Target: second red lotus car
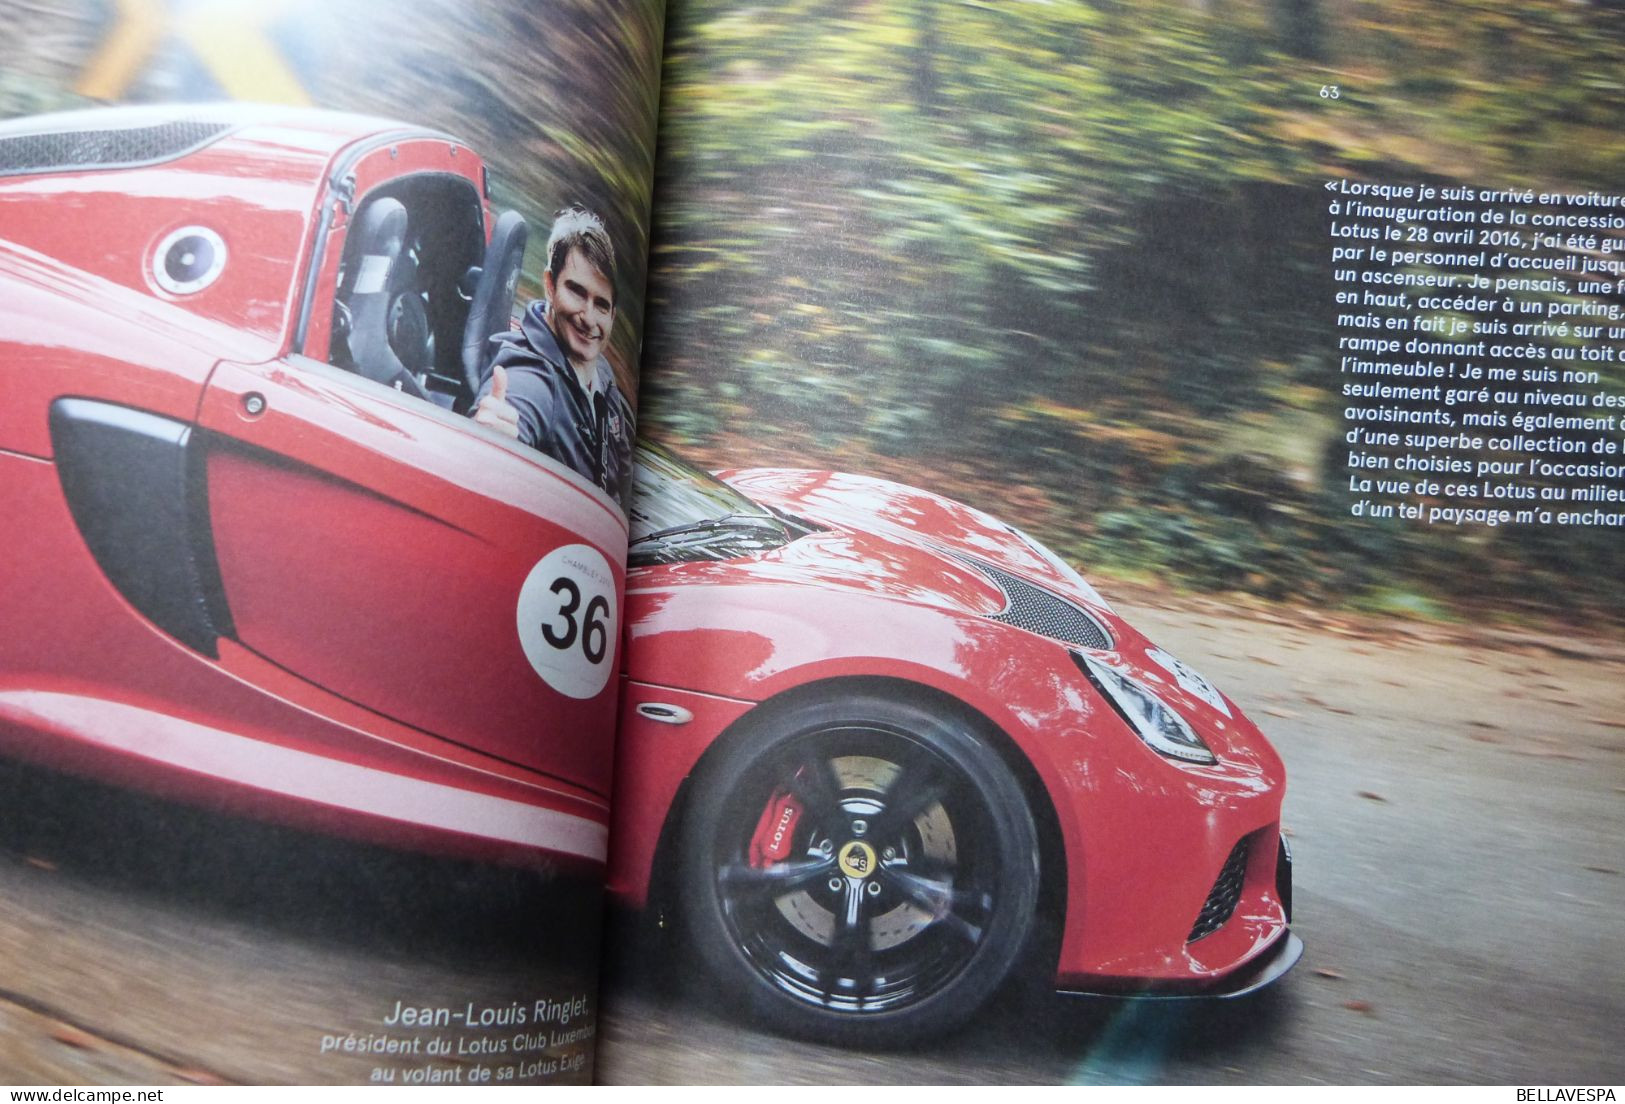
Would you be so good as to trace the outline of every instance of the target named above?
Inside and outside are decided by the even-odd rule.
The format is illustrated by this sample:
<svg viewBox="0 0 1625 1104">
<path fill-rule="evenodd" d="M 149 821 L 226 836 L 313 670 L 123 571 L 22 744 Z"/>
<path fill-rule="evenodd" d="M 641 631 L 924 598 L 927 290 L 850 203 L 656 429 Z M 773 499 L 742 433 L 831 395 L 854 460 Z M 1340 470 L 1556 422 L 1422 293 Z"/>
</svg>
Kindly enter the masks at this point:
<svg viewBox="0 0 1625 1104">
<path fill-rule="evenodd" d="M 634 508 L 627 595 L 629 672 L 622 705 L 611 888 L 670 910 L 710 972 L 755 1011 L 786 1030 L 859 1043 L 913 1039 L 964 1021 L 1022 963 L 1036 957 L 1061 989 L 1137 994 L 1233 996 L 1267 985 L 1295 963 L 1302 946 L 1289 930 L 1290 864 L 1280 825 L 1283 765 L 1258 729 L 1202 676 L 1137 633 L 1071 568 L 1023 532 L 958 503 L 898 484 L 829 472 L 762 470 L 704 474 L 652 449 L 645 457 Z"/>
</svg>

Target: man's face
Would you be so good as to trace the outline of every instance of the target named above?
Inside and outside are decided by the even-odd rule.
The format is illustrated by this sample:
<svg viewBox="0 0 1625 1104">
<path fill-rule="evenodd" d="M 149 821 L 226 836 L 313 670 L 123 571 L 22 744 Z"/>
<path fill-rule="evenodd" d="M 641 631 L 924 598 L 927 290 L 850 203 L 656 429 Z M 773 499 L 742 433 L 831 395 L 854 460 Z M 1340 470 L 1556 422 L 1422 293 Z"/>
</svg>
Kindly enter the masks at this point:
<svg viewBox="0 0 1625 1104">
<path fill-rule="evenodd" d="M 549 305 L 548 316 L 549 325 L 567 358 L 576 366 L 583 369 L 596 362 L 610 336 L 614 320 L 614 289 L 608 278 L 588 260 L 580 249 L 571 249 L 556 279 L 551 272 L 544 273 L 544 284 Z"/>
</svg>

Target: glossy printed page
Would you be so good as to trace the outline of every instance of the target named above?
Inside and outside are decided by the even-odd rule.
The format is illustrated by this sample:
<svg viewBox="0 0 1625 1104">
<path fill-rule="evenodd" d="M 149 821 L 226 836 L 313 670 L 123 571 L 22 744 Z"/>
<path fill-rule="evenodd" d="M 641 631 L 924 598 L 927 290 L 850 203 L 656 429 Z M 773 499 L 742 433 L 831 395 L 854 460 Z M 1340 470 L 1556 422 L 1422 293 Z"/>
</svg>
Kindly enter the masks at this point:
<svg viewBox="0 0 1625 1104">
<path fill-rule="evenodd" d="M 599 1078 L 637 1081 L 1214 1083 L 1487 1082 L 1573 1086 L 1620 1083 L 1624 884 L 1619 871 L 1625 469 L 1621 449 L 1622 19 L 1613 4 L 1381 0 L 1065 0 L 995 3 L 682 0 L 669 13 L 642 430 L 661 447 L 634 503 L 627 609 L 629 649 L 610 872 L 620 919 Z"/>
<path fill-rule="evenodd" d="M 0 592 L 0 1079 L 20 1083 L 581 1083 L 591 1077 L 630 477 L 663 11 L 659 3 L 407 4 L 59 3 L 0 5 L 0 509 L 13 525 Z"/>
</svg>

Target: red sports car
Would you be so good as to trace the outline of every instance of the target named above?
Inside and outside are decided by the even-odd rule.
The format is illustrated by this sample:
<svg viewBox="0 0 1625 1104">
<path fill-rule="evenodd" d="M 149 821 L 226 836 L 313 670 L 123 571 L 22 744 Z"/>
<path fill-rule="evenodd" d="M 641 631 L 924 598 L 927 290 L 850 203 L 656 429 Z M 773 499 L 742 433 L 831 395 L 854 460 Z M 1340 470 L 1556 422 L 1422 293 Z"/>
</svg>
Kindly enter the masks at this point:
<svg viewBox="0 0 1625 1104">
<path fill-rule="evenodd" d="M 829 472 L 758 470 L 706 475 L 654 450 L 646 454 L 634 504 L 627 601 L 629 675 L 622 704 L 611 872 L 613 890 L 670 911 L 708 971 L 754 1011 L 785 1030 L 857 1043 L 916 1038 L 965 1020 L 1019 965 L 1036 960 L 1062 990 L 1171 995 L 1238 995 L 1270 983 L 1297 961 L 1302 945 L 1288 929 L 1291 868 L 1279 822 L 1284 780 L 1282 763 L 1256 727 L 1201 675 L 1136 633 L 1075 571 L 1024 533 L 954 501 L 897 484 Z"/>
<path fill-rule="evenodd" d="M 278 109 L 162 107 L 41 116 L 0 125 L 0 509 L 10 524 L 0 582 L 0 750 L 68 770 L 394 844 L 533 861 L 540 851 L 601 868 L 605 856 L 626 520 L 612 502 L 561 465 L 473 424 L 464 414 L 482 377 L 488 337 L 507 328 L 527 231 L 521 217 L 492 212 L 483 161 L 454 137 L 375 119 Z"/>
</svg>

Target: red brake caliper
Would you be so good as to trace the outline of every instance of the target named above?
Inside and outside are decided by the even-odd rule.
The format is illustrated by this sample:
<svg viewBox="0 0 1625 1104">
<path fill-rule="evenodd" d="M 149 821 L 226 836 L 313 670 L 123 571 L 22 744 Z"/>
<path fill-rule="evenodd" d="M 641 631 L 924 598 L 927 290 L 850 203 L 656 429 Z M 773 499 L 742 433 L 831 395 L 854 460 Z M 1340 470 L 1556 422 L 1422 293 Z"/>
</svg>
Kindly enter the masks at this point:
<svg viewBox="0 0 1625 1104">
<path fill-rule="evenodd" d="M 787 791 L 779 791 L 770 799 L 762 813 L 750 843 L 749 860 L 753 867 L 761 868 L 784 861 L 791 853 L 795 829 L 803 811 L 801 803 Z"/>
</svg>

